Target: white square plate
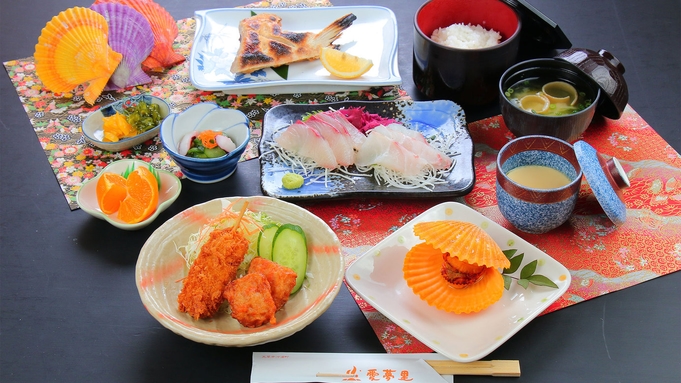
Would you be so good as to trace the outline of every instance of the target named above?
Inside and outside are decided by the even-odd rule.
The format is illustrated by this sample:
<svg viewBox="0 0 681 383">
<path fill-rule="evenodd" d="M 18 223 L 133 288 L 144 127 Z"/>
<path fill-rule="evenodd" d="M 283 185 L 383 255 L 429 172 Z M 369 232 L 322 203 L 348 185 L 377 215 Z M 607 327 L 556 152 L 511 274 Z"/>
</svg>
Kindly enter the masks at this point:
<svg viewBox="0 0 681 383">
<path fill-rule="evenodd" d="M 292 9 L 267 9 L 230 8 L 195 11 L 196 31 L 190 56 L 189 73 L 192 84 L 202 90 L 250 93 L 304 93 L 348 91 L 366 89 L 371 87 L 402 84 L 398 66 L 397 39 L 398 35 L 395 15 L 390 9 L 376 6 L 339 6 L 331 7 Z M 241 20 L 251 16 L 251 12 L 276 14 L 282 18 L 282 30 L 294 32 L 318 32 L 342 16 L 353 13 L 357 18 L 334 43 L 340 46 L 340 50 L 372 60 L 374 65 L 368 72 L 356 79 L 341 79 L 334 77 L 324 68 L 319 60 L 297 62 L 289 65 L 287 79 L 283 78 L 270 68 L 256 71 L 250 74 L 234 74 L 229 70 L 239 48 L 239 36 L 238 25 Z"/>
<path fill-rule="evenodd" d="M 502 344 L 562 296 L 570 285 L 571 279 L 568 269 L 546 254 L 521 238 L 472 209 L 460 203 L 448 202 L 438 205 L 426 211 L 399 229 L 356 260 L 346 271 L 346 280 L 352 289 L 377 310 L 433 350 L 455 361 L 468 362 L 483 358 Z M 517 254 L 525 253 L 521 267 L 533 260 L 539 260 L 536 273 L 544 275 L 558 285 L 558 289 L 532 285 L 525 289 L 513 282 L 509 290 L 505 290 L 501 299 L 485 310 L 472 314 L 454 314 L 439 310 L 429 305 L 418 297 L 405 282 L 402 269 L 406 252 L 421 240 L 412 233 L 415 223 L 438 220 L 456 220 L 470 222 L 480 226 L 498 243 L 502 250 L 517 249 Z"/>
</svg>

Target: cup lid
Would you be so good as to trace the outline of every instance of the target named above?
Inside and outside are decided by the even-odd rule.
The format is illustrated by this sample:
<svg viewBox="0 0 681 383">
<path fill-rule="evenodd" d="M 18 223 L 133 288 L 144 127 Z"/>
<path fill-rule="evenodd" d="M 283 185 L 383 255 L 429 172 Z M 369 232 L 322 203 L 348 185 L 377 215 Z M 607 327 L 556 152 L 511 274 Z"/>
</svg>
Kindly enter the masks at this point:
<svg viewBox="0 0 681 383">
<path fill-rule="evenodd" d="M 553 49 L 564 49 L 569 48 L 573 45 L 557 24 L 525 0 L 500 0 L 517 11 L 521 19 L 522 28 L 520 34 L 524 44 L 531 44 L 534 48 Z"/>
<path fill-rule="evenodd" d="M 626 221 L 626 206 L 623 201 L 622 196 L 622 190 L 630 186 L 629 180 L 624 170 L 618 160 L 614 157 L 607 159 L 600 154 L 590 145 L 584 141 L 579 140 L 573 144 L 575 154 L 580 165 L 583 173 L 596 198 L 604 210 L 608 217 L 615 225 L 620 226 Z"/>
<path fill-rule="evenodd" d="M 555 58 L 566 61 L 572 64 L 589 78 L 601 89 L 602 97 L 597 108 L 597 112 L 602 115 L 611 119 L 619 119 L 628 103 L 628 88 L 625 80 L 623 76 L 625 69 L 623 65 L 616 57 L 606 50 L 603 49 L 597 52 L 592 50 L 581 48 L 569 48 L 556 56 Z"/>
</svg>

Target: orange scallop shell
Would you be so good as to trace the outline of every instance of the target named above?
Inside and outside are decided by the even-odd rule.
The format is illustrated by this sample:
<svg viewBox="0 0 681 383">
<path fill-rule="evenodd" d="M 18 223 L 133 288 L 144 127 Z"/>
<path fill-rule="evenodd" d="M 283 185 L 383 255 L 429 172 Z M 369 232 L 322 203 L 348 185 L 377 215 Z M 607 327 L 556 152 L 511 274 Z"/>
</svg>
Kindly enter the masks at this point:
<svg viewBox="0 0 681 383">
<path fill-rule="evenodd" d="M 122 59 L 122 55 L 114 51 L 108 44 L 108 25 L 104 17 L 91 9 L 80 7 L 74 7 L 66 10 L 51 19 L 42 30 L 37 43 L 34 54 L 36 69 L 36 73 L 46 88 L 53 92 L 70 92 L 79 85 L 87 83 L 84 93 L 84 98 L 88 103 L 93 104 L 101 93 Z"/>
<path fill-rule="evenodd" d="M 142 62 L 142 66 L 145 70 L 154 71 L 161 71 L 165 68 L 168 68 L 183 62 L 186 58 L 173 50 L 173 44 L 179 32 L 176 21 L 165 8 L 151 0 L 96 0 L 93 4 L 108 3 L 116 3 L 125 5 L 134 9 L 143 15 L 150 24 L 154 37 L 154 46 L 148 57 Z"/>
<path fill-rule="evenodd" d="M 499 271 L 492 267 L 487 267 L 477 282 L 464 288 L 456 288 L 445 280 L 440 273 L 443 264 L 441 251 L 426 243 L 421 243 L 414 246 L 406 255 L 403 268 L 403 273 L 407 284 L 413 292 L 430 305 L 442 310 L 459 314 L 478 312 L 492 305 L 502 297 L 504 286 L 503 278 Z"/>
<path fill-rule="evenodd" d="M 451 220 L 423 222 L 415 224 L 414 229 L 415 235 L 442 252 L 458 258 L 463 261 L 482 266 L 497 268 L 506 268 L 510 267 L 510 262 L 496 242 L 483 230 L 477 225 L 466 222 Z"/>
</svg>

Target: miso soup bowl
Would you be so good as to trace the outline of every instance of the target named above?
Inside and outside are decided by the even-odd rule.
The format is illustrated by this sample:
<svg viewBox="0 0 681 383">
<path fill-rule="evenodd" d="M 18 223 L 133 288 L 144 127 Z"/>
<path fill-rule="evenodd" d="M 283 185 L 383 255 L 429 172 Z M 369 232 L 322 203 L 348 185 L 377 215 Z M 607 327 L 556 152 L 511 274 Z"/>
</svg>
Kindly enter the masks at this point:
<svg viewBox="0 0 681 383">
<path fill-rule="evenodd" d="M 194 182 L 203 183 L 216 183 L 229 177 L 236 171 L 238 163 L 248 144 L 250 137 L 250 131 L 248 119 L 244 113 L 238 110 L 221 108 L 217 104 L 209 102 L 202 102 L 189 107 L 183 112 L 169 115 L 161 124 L 160 137 L 164 148 L 186 177 Z M 179 144 L 184 136 L 193 132 L 200 132 L 207 130 L 220 131 L 225 135 L 231 138 L 237 148 L 222 157 L 214 158 L 197 158 L 180 154 L 178 150 Z"/>
<path fill-rule="evenodd" d="M 471 106 L 487 104 L 495 100 L 497 96 L 497 82 L 504 71 L 516 62 L 520 40 L 521 20 L 515 10 L 501 0 L 430 0 L 422 5 L 416 12 L 414 21 L 413 64 L 413 80 L 418 90 L 429 99 L 448 99 L 464 106 Z M 438 43 L 430 38 L 437 28 L 444 28 L 457 23 L 476 25 L 497 31 L 502 37 L 500 44 L 491 47 L 475 49 L 463 49 L 446 46 Z"/>
<path fill-rule="evenodd" d="M 555 137 L 570 142 L 576 141 L 587 129 L 592 121 L 601 97 L 601 90 L 589 77 L 570 63 L 556 59 L 534 59 L 521 62 L 507 69 L 501 77 L 498 83 L 498 91 L 502 117 L 509 130 L 517 137 L 532 135 L 545 135 Z M 540 78 L 542 83 L 561 82 L 569 84 L 582 94 L 581 99 L 590 102 L 589 106 L 579 112 L 557 116 L 537 113 L 525 110 L 516 102 L 512 100 L 513 94 L 508 91 L 516 84 Z"/>
<path fill-rule="evenodd" d="M 572 145 L 562 140 L 550 136 L 532 135 L 515 139 L 506 144 L 498 154 L 496 164 L 496 194 L 499 208 L 503 216 L 514 226 L 521 231 L 534 234 L 538 234 L 547 232 L 558 227 L 567 221 L 575 208 L 582 180 L 582 171 Z M 528 165 L 542 165 L 558 170 L 564 174 L 571 180 L 569 184 L 559 188 L 547 189 L 536 189 L 519 184 L 508 178 L 507 173 L 518 167 Z"/>
</svg>

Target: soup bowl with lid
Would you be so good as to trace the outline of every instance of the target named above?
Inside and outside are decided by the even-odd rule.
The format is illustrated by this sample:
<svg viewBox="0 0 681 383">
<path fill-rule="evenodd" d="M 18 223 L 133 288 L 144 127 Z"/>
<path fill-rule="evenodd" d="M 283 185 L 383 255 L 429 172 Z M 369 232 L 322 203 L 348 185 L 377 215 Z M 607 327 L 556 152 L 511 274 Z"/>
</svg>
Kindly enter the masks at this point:
<svg viewBox="0 0 681 383">
<path fill-rule="evenodd" d="M 496 193 L 498 206 L 502 214 L 510 223 L 521 231 L 534 234 L 545 233 L 560 226 L 568 220 L 575 208 L 582 181 L 582 170 L 572 145 L 554 137 L 539 135 L 530 135 L 511 140 L 498 153 L 496 164 Z M 554 183 L 541 185 L 534 182 L 555 178 Z M 521 172 L 525 173 L 524 178 Z"/>
<path fill-rule="evenodd" d="M 503 73 L 498 83 L 498 95 L 504 122 L 510 131 L 517 137 L 529 135 L 545 135 L 554 137 L 570 142 L 575 142 L 587 129 L 596 115 L 613 119 L 619 119 L 628 101 L 628 92 L 626 83 L 623 77 L 624 67 L 613 55 L 604 50 L 598 52 L 579 48 L 571 48 L 552 58 L 542 58 L 523 61 L 512 66 Z"/>
</svg>

